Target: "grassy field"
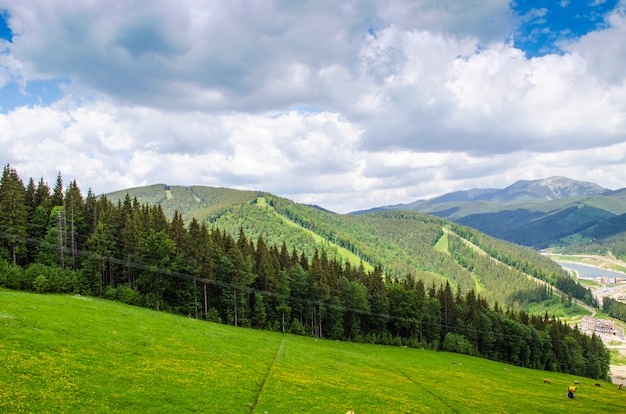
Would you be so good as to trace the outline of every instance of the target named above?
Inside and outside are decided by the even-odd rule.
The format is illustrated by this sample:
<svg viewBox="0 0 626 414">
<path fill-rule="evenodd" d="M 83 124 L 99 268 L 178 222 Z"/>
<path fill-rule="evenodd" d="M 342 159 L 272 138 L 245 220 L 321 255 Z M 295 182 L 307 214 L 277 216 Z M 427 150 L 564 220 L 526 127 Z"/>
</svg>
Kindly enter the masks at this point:
<svg viewBox="0 0 626 414">
<path fill-rule="evenodd" d="M 66 295 L 46 295 L 0 290 L 0 412 L 132 413 L 344 413 L 351 409 L 358 413 L 492 413 L 621 412 L 626 406 L 626 391 L 618 391 L 615 385 L 603 382 L 596 388 L 594 380 L 553 373 L 524 369 L 473 357 L 413 349 L 330 341 L 237 328 L 171 315 L 94 298 Z M 576 400 L 565 399 L 565 390 L 575 379 L 581 382 Z M 544 383 L 543 378 L 551 379 L 551 384 Z"/>
<path fill-rule="evenodd" d="M 571 255 L 551 254 L 550 257 L 555 261 L 570 262 L 584 264 L 624 273 L 626 273 L 626 263 L 611 257 L 596 255 L 587 255 L 583 254 L 577 255 Z"/>
</svg>

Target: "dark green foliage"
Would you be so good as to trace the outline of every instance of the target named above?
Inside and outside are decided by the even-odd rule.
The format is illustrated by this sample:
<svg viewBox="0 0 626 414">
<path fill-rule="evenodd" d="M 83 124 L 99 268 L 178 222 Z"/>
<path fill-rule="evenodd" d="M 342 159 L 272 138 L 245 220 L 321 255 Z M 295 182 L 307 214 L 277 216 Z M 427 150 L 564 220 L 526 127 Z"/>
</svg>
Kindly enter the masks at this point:
<svg viewBox="0 0 626 414">
<path fill-rule="evenodd" d="M 615 318 L 626 322 L 626 304 L 607 296 L 603 297 L 602 309 L 605 313 Z"/>
<path fill-rule="evenodd" d="M 215 223 L 227 223 L 228 231 L 214 224 L 209 228 L 194 217 L 188 226 L 176 210 L 169 221 L 160 206 L 143 205 L 128 195 L 115 205 L 105 197 L 84 201 L 74 181 L 53 209 L 33 203 L 30 228 L 24 220 L 23 231 L 31 230 L 32 254 L 22 256 L 23 266 L 14 265 L 11 253 L 0 259 L 0 286 L 16 289 L 100 295 L 127 303 L 235 325 L 343 340 L 443 349 L 491 358 L 523 366 L 606 378 L 608 370 L 607 353 L 602 344 L 553 318 L 530 316 L 520 310 L 525 303 L 550 297 L 546 288 L 528 279 L 528 274 L 555 284 L 564 276 L 559 267 L 539 257 L 532 250 L 498 242 L 471 229 L 437 218 L 412 213 L 390 212 L 358 217 L 337 215 L 268 196 L 224 210 Z M 344 260 L 335 246 L 341 246 L 363 259 L 358 265 Z M 37 198 L 16 182 L 18 200 Z M 445 233 L 448 238 L 448 251 L 438 251 L 433 247 Z M 329 245 L 319 244 L 302 226 L 327 240 Z M 3 237 L 5 252 L 9 253 L 10 241 L 23 239 Z M 303 248 L 297 241 L 299 236 L 311 239 Z M 376 264 L 366 271 L 364 261 Z M 496 302 L 507 305 L 505 312 Z"/>
<path fill-rule="evenodd" d="M 588 239 L 583 239 L 584 243 L 578 243 L 567 246 L 561 246 L 559 250 L 564 253 L 577 253 L 607 255 L 613 255 L 621 260 L 626 261 L 626 231 L 621 231 L 616 233 L 612 232 L 596 238 Z M 620 229 L 626 225 L 626 215 L 621 215 L 612 219 L 610 224 L 611 228 Z"/>
<path fill-rule="evenodd" d="M 13 264 L 22 263 L 26 255 L 26 248 L 23 240 L 27 235 L 29 206 L 27 201 L 25 188 L 15 169 L 7 165 L 3 170 L 2 176 L 0 179 L 0 230 L 2 246 L 8 250 Z"/>
</svg>

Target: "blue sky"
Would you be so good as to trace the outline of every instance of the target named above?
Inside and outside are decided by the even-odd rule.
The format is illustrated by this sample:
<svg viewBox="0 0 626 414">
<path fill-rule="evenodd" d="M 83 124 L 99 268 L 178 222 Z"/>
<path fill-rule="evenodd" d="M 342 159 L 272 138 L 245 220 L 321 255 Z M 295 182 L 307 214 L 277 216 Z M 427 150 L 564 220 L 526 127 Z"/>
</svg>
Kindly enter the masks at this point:
<svg viewBox="0 0 626 414">
<path fill-rule="evenodd" d="M 23 0 L 4 5 L 0 26 L 0 162 L 13 165 L 24 179 L 41 177 L 53 183 L 58 172 L 99 193 L 155 183 L 218 186 L 262 190 L 340 212 L 406 202 L 472 187 L 504 187 L 519 179 L 535 179 L 558 175 L 594 182 L 611 189 L 626 187 L 626 75 L 626 7 L 623 1 L 391 0 L 273 2 L 164 0 L 111 4 L 105 0 L 50 2 Z"/>
<path fill-rule="evenodd" d="M 560 45 L 570 40 L 574 40 L 590 32 L 608 27 L 603 17 L 617 6 L 618 0 L 581 1 L 577 0 L 563 0 L 559 1 L 551 0 L 520 0 L 512 2 L 511 7 L 514 12 L 519 18 L 520 24 L 514 35 L 514 43 L 516 47 L 522 50 L 530 57 L 541 56 L 552 53 L 564 53 Z"/>
<path fill-rule="evenodd" d="M 8 15 L 5 11 L 4 13 L 0 13 L 0 38 L 5 40 L 12 41 L 12 34 L 11 30 L 8 25 L 6 20 L 8 16 Z"/>
</svg>

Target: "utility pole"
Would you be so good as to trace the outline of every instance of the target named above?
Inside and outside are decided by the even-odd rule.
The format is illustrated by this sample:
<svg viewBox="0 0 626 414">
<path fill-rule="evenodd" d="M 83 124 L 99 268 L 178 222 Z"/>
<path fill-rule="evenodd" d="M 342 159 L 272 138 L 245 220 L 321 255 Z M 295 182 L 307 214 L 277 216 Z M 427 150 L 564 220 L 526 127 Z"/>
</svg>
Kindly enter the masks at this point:
<svg viewBox="0 0 626 414">
<path fill-rule="evenodd" d="M 61 269 L 65 271 L 64 262 L 64 249 L 65 245 L 64 238 L 65 240 L 64 233 L 64 229 L 65 215 L 63 210 L 59 210 L 58 214 L 59 232 L 59 243 L 60 259 Z"/>
<path fill-rule="evenodd" d="M 72 269 L 76 271 L 76 252 L 77 254 L 75 239 L 74 218 L 74 211 L 73 194 L 71 194 L 71 243 L 72 265 Z"/>
</svg>

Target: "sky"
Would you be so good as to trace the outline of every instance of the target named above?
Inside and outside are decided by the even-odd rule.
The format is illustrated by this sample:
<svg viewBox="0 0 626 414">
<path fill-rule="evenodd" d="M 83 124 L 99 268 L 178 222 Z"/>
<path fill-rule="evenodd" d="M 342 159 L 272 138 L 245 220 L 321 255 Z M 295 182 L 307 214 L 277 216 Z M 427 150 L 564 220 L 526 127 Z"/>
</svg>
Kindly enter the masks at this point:
<svg viewBox="0 0 626 414">
<path fill-rule="evenodd" d="M 302 203 L 315 204 L 339 213 L 424 199 L 458 190 L 505 187 L 516 181 L 561 176 L 592 182 L 614 190 L 626 186 L 626 0 L 501 1 L 497 0 L 387 0 L 383 1 L 301 0 L 65 0 L 61 3 L 41 0 L 0 1 L 0 163 L 15 168 L 23 181 L 43 179 L 53 186 L 60 172 L 65 184 L 75 179 L 85 195 L 90 188 L 96 195 L 150 184 L 201 185 L 265 191 Z"/>
</svg>

